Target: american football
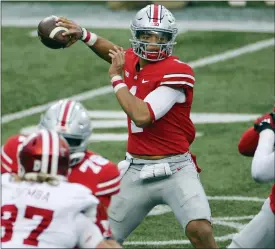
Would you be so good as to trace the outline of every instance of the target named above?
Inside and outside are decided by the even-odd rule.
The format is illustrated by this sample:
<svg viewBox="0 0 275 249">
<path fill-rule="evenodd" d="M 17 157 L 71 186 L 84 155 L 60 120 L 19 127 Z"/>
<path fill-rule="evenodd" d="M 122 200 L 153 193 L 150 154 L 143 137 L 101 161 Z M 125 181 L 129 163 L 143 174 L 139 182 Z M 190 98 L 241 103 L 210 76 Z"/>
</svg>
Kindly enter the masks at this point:
<svg viewBox="0 0 275 249">
<path fill-rule="evenodd" d="M 54 49 L 58 49 L 66 47 L 67 43 L 70 41 L 70 37 L 66 36 L 62 36 L 62 33 L 68 30 L 67 28 L 61 27 L 57 27 L 56 24 L 56 16 L 51 16 L 44 18 L 38 25 L 38 36 L 42 43 L 49 48 Z"/>
</svg>

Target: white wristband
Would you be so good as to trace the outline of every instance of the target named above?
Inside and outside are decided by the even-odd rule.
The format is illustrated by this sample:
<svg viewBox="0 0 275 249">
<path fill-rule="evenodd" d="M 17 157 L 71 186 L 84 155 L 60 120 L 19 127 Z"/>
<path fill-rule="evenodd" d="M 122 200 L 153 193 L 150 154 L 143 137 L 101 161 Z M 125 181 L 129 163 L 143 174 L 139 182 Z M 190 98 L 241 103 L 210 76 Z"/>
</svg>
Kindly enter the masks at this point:
<svg viewBox="0 0 275 249">
<path fill-rule="evenodd" d="M 96 34 L 94 33 L 89 32 L 87 29 L 83 28 L 82 27 L 82 31 L 83 33 L 82 38 L 81 38 L 83 42 L 89 46 L 93 46 L 97 40 L 97 38 L 98 38 Z"/>
<path fill-rule="evenodd" d="M 120 75 L 116 75 L 112 77 L 111 82 L 112 84 L 117 81 L 119 80 L 123 80 L 123 79 Z"/>
<path fill-rule="evenodd" d="M 117 93 L 117 92 L 120 88 L 127 87 L 127 86 L 124 82 L 121 76 L 120 75 L 116 75 L 112 77 L 111 82 L 115 93 Z"/>
<path fill-rule="evenodd" d="M 128 86 L 124 83 L 120 83 L 113 88 L 115 93 L 117 93 L 118 90 L 124 87 L 126 87 Z"/>
</svg>

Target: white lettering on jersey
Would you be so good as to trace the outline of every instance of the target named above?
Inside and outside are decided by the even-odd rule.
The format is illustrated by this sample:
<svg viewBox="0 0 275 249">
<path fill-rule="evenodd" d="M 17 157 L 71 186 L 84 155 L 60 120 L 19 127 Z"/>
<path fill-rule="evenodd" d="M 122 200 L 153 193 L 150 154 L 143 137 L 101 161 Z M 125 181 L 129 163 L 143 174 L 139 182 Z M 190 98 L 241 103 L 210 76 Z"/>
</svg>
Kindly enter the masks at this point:
<svg viewBox="0 0 275 249">
<path fill-rule="evenodd" d="M 109 162 L 110 161 L 106 159 L 99 155 L 92 155 L 88 158 L 90 159 L 85 160 L 79 168 L 80 171 L 82 172 L 86 172 L 89 167 L 95 174 L 97 174 L 101 171 L 102 167 L 103 166 L 107 165 Z"/>
</svg>

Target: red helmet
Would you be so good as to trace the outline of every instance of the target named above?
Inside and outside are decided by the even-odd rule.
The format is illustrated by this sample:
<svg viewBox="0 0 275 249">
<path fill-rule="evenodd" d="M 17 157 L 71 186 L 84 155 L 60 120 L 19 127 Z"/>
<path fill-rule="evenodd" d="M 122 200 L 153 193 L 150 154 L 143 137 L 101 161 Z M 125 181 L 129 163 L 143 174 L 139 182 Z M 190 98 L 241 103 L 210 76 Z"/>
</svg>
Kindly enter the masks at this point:
<svg viewBox="0 0 275 249">
<path fill-rule="evenodd" d="M 58 133 L 54 131 L 50 131 L 42 129 L 37 132 L 30 135 L 24 142 L 19 153 L 19 161 L 23 168 L 26 173 L 35 172 L 40 173 L 45 173 L 53 176 L 60 175 L 67 176 L 69 167 L 69 161 L 70 151 L 69 146 L 64 138 L 58 135 Z"/>
</svg>

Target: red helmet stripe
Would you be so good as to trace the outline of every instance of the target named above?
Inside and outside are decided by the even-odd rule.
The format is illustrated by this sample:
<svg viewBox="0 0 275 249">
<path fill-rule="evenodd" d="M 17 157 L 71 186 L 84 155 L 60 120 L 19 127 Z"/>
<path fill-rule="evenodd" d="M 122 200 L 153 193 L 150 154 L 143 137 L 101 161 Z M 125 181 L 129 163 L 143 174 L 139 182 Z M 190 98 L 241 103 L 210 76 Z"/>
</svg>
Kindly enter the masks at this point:
<svg viewBox="0 0 275 249">
<path fill-rule="evenodd" d="M 61 122 L 60 124 L 63 128 L 66 124 L 67 120 L 69 117 L 69 110 L 72 103 L 72 101 L 70 100 L 66 101 L 68 100 L 65 100 L 61 108 L 60 118 L 61 116 L 60 122 Z"/>
<path fill-rule="evenodd" d="M 160 14 L 159 7 L 162 7 L 159 5 L 154 5 L 153 14 L 153 22 L 158 22 L 159 18 L 159 12 Z"/>
</svg>

